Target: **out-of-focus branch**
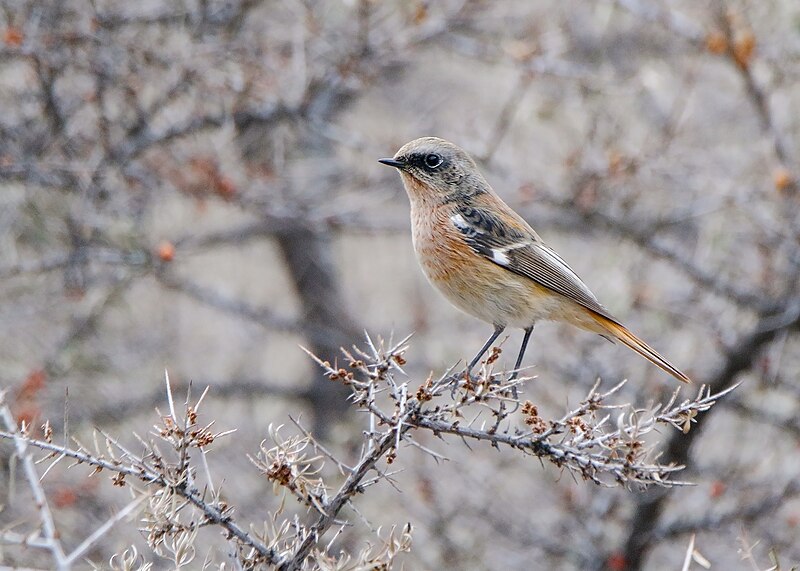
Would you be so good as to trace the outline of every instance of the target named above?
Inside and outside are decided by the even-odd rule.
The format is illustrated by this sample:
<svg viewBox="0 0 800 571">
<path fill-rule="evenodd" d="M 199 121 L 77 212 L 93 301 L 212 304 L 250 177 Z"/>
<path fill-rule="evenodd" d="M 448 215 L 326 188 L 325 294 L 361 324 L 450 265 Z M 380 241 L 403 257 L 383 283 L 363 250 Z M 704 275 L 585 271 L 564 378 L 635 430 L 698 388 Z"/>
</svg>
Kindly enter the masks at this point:
<svg viewBox="0 0 800 571">
<path fill-rule="evenodd" d="M 97 407 L 84 409 L 70 412 L 70 422 L 77 424 L 83 422 L 106 426 L 110 423 L 114 423 L 129 419 L 134 416 L 150 412 L 163 402 L 163 389 L 158 388 L 147 394 L 138 393 L 132 398 L 105 402 Z M 308 389 L 281 385 L 265 379 L 257 379 L 238 378 L 220 383 L 194 379 L 191 385 L 201 387 L 212 387 L 216 399 L 251 399 L 261 397 L 274 397 L 304 401 L 309 400 Z"/>
<path fill-rule="evenodd" d="M 619 219 L 596 209 L 576 209 L 572 203 L 548 195 L 542 197 L 542 200 L 557 207 L 572 216 L 578 217 L 581 221 L 609 232 L 618 237 L 632 242 L 648 253 L 673 265 L 693 281 L 711 293 L 728 299 L 743 308 L 756 310 L 761 313 L 767 313 L 775 310 L 777 304 L 762 295 L 748 291 L 720 278 L 719 275 L 695 264 L 679 251 L 664 245 L 658 240 L 652 230 L 646 230 L 644 224 L 636 224 Z"/>
<path fill-rule="evenodd" d="M 293 214 L 277 215 L 261 213 L 262 219 L 256 222 L 246 223 L 241 226 L 200 235 L 190 233 L 174 240 L 175 250 L 190 250 L 203 251 L 209 248 L 229 246 L 243 244 L 261 239 L 270 239 L 298 228 L 308 228 L 314 226 L 331 232 L 353 234 L 406 235 L 409 231 L 407 220 L 392 219 L 384 220 L 375 216 L 369 216 L 357 213 L 337 213 L 327 214 L 320 212 L 303 214 L 298 212 Z M 3 268 L 0 268 L 0 277 L 2 277 Z"/>
<path fill-rule="evenodd" d="M 228 313 L 233 314 L 272 329 L 289 332 L 299 332 L 301 326 L 299 320 L 275 315 L 271 310 L 264 308 L 256 308 L 237 298 L 230 297 L 191 281 L 177 276 L 174 272 L 158 271 L 156 276 L 160 284 L 166 288 L 179 292 L 201 303 Z"/>
<path fill-rule="evenodd" d="M 800 437 L 800 419 L 795 416 L 786 417 L 776 414 L 772 411 L 763 408 L 759 408 L 747 403 L 741 397 L 730 399 L 726 404 L 745 418 L 760 423 L 775 427 L 793 433 L 796 437 Z"/>
<path fill-rule="evenodd" d="M 333 261 L 333 255 L 329 235 L 309 230 L 297 229 L 278 236 L 278 245 L 289 270 L 302 305 L 301 329 L 310 341 L 315 351 L 321 351 L 328 355 L 335 354 L 338 348 L 350 342 L 355 337 L 357 328 L 347 312 Z M 314 411 L 314 433 L 322 437 L 332 425 L 349 407 L 346 401 L 347 393 L 340 385 L 317 377 L 309 394 Z"/>
<path fill-rule="evenodd" d="M 771 142 L 775 155 L 783 167 L 793 169 L 797 166 L 781 131 L 778 127 L 769 103 L 769 96 L 756 80 L 753 74 L 751 62 L 753 47 L 749 45 L 745 46 L 742 42 L 756 42 L 748 32 L 747 39 L 737 40 L 736 35 L 731 23 L 731 17 L 725 0 L 716 0 L 717 20 L 723 32 L 727 49 L 725 53 L 738 72 L 744 84 L 746 94 L 757 114 L 761 127 Z M 792 180 L 790 184 L 795 187 L 798 180 Z M 799 175 L 795 170 L 794 175 Z"/>
<path fill-rule="evenodd" d="M 222 126 L 228 118 L 227 114 L 221 113 L 194 117 L 182 123 L 174 124 L 161 131 L 156 131 L 147 125 L 135 136 L 124 140 L 124 142 L 113 150 L 111 158 L 123 165 L 137 157 L 146 150 L 169 142 L 179 138 L 189 136 L 205 130 Z"/>
<path fill-rule="evenodd" d="M 773 513 L 792 498 L 800 495 L 800 481 L 794 480 L 784 486 L 777 492 L 748 503 L 717 513 L 711 513 L 699 518 L 684 518 L 664 524 L 653 530 L 653 541 L 659 541 L 681 535 L 703 531 L 717 530 L 727 525 L 751 522 L 765 515 Z"/>
<path fill-rule="evenodd" d="M 533 74 L 527 72 L 523 72 L 517 81 L 517 83 L 508 96 L 504 105 L 502 106 L 494 127 L 488 141 L 486 149 L 479 159 L 483 162 L 489 162 L 496 151 L 498 146 L 506 134 L 513 118 L 522 99 L 533 81 Z"/>
<path fill-rule="evenodd" d="M 785 307 L 784 311 L 762 318 L 748 334 L 741 336 L 739 341 L 728 350 L 724 362 L 708 383 L 710 390 L 717 391 L 735 381 L 738 376 L 751 368 L 764 347 L 784 331 L 800 331 L 800 303 L 792 299 Z M 635 571 L 641 569 L 647 554 L 654 540 L 653 534 L 658 524 L 668 497 L 667 493 L 650 491 L 642 497 L 630 522 L 624 549 L 624 558 L 630 570 Z M 695 430 L 685 435 L 673 435 L 665 443 L 663 457 L 665 461 L 683 464 L 688 463 L 692 445 L 702 433 L 705 422 L 699 422 Z"/>
<path fill-rule="evenodd" d="M 784 135 L 778 127 L 769 104 L 769 96 L 754 77 L 750 60 L 754 46 L 745 46 L 736 38 L 726 0 L 716 0 L 716 17 L 724 38 L 724 52 L 737 70 L 744 84 L 747 97 L 755 109 L 762 128 L 771 141 L 775 155 L 784 167 L 795 170 L 797 166 Z M 659 5 L 654 2 L 648 2 L 640 0 L 612 0 L 619 6 L 648 22 L 656 23 L 678 36 L 686 39 L 699 48 L 707 48 L 708 36 L 700 26 L 676 11 Z M 797 180 L 792 179 L 790 184 L 796 188 Z"/>
<path fill-rule="evenodd" d="M 110 287 L 103 295 L 81 314 L 74 317 L 70 328 L 55 348 L 51 355 L 44 360 L 43 367 L 49 375 L 57 375 L 63 371 L 62 356 L 77 343 L 93 334 L 96 330 L 103 316 L 124 294 L 134 282 L 134 277 L 127 276 Z"/>
<path fill-rule="evenodd" d="M 61 132 L 64 126 L 64 121 L 56 97 L 54 84 L 55 82 L 55 73 L 44 60 L 44 59 L 37 54 L 33 54 L 32 58 L 43 96 L 45 114 L 50 124 L 50 128 L 54 137 L 57 137 Z"/>
<path fill-rule="evenodd" d="M 188 249 L 205 250 L 213 247 L 233 245 L 245 243 L 251 240 L 262 238 L 272 238 L 277 234 L 288 230 L 303 222 L 296 216 L 290 216 L 278 218 L 263 214 L 261 220 L 240 226 L 202 235 L 188 234 L 175 240 L 176 249 Z"/>
<path fill-rule="evenodd" d="M 0 268 L 0 279 L 6 279 L 23 274 L 35 274 L 44 273 L 66 267 L 70 262 L 71 258 L 71 254 L 53 254 L 41 259 L 29 260 L 23 260 L 17 263 Z"/>
<path fill-rule="evenodd" d="M 695 22 L 677 11 L 648 0 L 613 0 L 614 3 L 636 16 L 647 22 L 657 23 L 677 35 L 699 46 L 703 43 L 705 36 L 703 29 Z"/>
</svg>

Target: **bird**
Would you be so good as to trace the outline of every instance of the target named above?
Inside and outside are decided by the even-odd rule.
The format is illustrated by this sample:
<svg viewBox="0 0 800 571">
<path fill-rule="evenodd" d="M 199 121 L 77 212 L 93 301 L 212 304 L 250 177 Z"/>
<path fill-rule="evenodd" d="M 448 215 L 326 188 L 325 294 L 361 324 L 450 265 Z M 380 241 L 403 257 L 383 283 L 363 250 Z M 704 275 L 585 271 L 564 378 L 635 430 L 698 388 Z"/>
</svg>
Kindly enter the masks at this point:
<svg viewBox="0 0 800 571">
<path fill-rule="evenodd" d="M 612 340 L 617 340 L 681 382 L 690 383 L 690 378 L 627 328 L 604 307 L 576 273 L 553 249 L 549 247 L 527 222 L 501 199 L 486 180 L 471 156 L 457 145 L 438 137 L 422 137 L 403 145 L 392 158 L 379 159 L 380 163 L 397 169 L 410 201 L 413 246 L 419 263 L 428 281 L 458 309 L 494 326 L 493 333 L 466 367 L 466 377 L 507 327 L 522 328 L 524 334 L 511 379 L 515 379 L 520 369 L 535 324 L 542 321 L 564 322 Z"/>
</svg>

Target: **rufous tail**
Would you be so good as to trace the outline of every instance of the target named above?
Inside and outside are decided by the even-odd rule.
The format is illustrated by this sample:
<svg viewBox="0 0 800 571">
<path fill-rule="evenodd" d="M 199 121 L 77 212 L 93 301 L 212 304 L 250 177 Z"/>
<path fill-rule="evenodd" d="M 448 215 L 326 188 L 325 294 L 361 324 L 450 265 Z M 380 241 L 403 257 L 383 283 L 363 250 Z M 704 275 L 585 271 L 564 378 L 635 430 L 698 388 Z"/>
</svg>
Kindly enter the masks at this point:
<svg viewBox="0 0 800 571">
<path fill-rule="evenodd" d="M 593 314 L 592 317 L 604 330 L 631 349 L 639 354 L 652 363 L 682 382 L 687 383 L 691 382 L 690 378 L 678 369 L 642 340 L 637 337 L 625 327 L 599 314 Z"/>
</svg>

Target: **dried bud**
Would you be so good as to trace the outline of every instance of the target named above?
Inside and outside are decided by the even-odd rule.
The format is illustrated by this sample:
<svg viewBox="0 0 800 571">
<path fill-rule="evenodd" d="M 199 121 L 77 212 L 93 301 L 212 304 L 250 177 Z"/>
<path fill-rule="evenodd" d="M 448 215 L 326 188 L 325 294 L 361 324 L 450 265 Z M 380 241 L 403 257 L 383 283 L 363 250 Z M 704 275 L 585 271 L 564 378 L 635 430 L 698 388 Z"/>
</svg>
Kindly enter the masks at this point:
<svg viewBox="0 0 800 571">
<path fill-rule="evenodd" d="M 54 493 L 52 497 L 53 505 L 57 508 L 62 509 L 70 507 L 75 505 L 79 498 L 74 488 L 64 486 L 60 486 Z"/>
<path fill-rule="evenodd" d="M 24 36 L 22 32 L 19 28 L 11 26 L 6 29 L 3 35 L 3 42 L 7 45 L 11 47 L 18 47 L 22 44 L 24 40 Z"/>
<path fill-rule="evenodd" d="M 790 171 L 785 168 L 781 167 L 774 173 L 773 180 L 775 188 L 780 192 L 784 192 L 791 188 L 796 183 Z"/>
<path fill-rule="evenodd" d="M 705 42 L 707 50 L 712 53 L 718 55 L 724 54 L 728 48 L 727 40 L 724 34 L 718 31 L 713 31 L 708 34 Z"/>
<path fill-rule="evenodd" d="M 719 480 L 715 480 L 711 485 L 709 492 L 709 496 L 715 499 L 721 497 L 724 493 L 726 491 L 726 487 L 725 483 Z"/>
<path fill-rule="evenodd" d="M 607 560 L 606 563 L 607 568 L 613 571 L 623 571 L 627 568 L 628 564 L 623 554 L 618 552 L 610 555 Z"/>
<path fill-rule="evenodd" d="M 487 365 L 491 365 L 498 360 L 503 350 L 498 346 L 493 347 L 490 356 L 487 358 L 486 363 Z"/>
<path fill-rule="evenodd" d="M 49 420 L 48 419 L 42 426 L 42 430 L 43 440 L 52 444 L 53 430 Z"/>
<path fill-rule="evenodd" d="M 428 18 L 428 6 L 427 2 L 418 2 L 414 8 L 412 16 L 412 22 L 416 25 L 420 25 L 424 23 Z"/>
<path fill-rule="evenodd" d="M 589 432 L 589 427 L 583 419 L 579 417 L 574 417 L 567 420 L 567 424 L 571 433 L 576 434 L 580 432 L 585 434 Z"/>
<path fill-rule="evenodd" d="M 739 66 L 743 69 L 749 67 L 756 45 L 755 35 L 751 31 L 747 31 L 737 35 L 734 43 L 733 54 L 734 59 Z"/>
<path fill-rule="evenodd" d="M 175 246 L 171 242 L 167 241 L 163 241 L 157 246 L 156 253 L 159 259 L 163 262 L 169 262 L 173 261 L 175 254 Z"/>
<path fill-rule="evenodd" d="M 288 486 L 292 479 L 292 469 L 288 464 L 275 462 L 266 473 L 269 480 L 283 486 Z"/>
<path fill-rule="evenodd" d="M 608 170 L 611 175 L 615 175 L 619 174 L 624 170 L 625 160 L 624 156 L 618 150 L 614 149 L 609 152 L 608 157 Z"/>
<path fill-rule="evenodd" d="M 538 414 L 538 408 L 530 401 L 525 401 L 522 407 L 522 412 L 526 417 L 523 422 L 529 426 L 534 433 L 541 434 L 547 430 L 547 424 Z"/>
<path fill-rule="evenodd" d="M 236 186 L 232 180 L 225 176 L 219 176 L 214 182 L 214 187 L 217 195 L 224 199 L 228 200 L 235 196 L 237 192 Z"/>
<path fill-rule="evenodd" d="M 432 372 L 428 377 L 426 381 L 418 388 L 415 394 L 416 399 L 421 403 L 427 402 L 433 399 L 433 395 L 431 394 L 430 390 L 432 383 Z"/>
</svg>

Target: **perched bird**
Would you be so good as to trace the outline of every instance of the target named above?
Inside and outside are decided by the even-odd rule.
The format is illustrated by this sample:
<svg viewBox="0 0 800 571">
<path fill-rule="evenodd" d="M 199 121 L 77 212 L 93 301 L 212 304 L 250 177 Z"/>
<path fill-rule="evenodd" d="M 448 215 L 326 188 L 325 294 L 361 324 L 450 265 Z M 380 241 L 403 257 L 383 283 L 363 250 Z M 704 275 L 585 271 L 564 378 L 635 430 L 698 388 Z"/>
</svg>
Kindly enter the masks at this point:
<svg viewBox="0 0 800 571">
<path fill-rule="evenodd" d="M 410 200 L 413 244 L 420 264 L 429 281 L 457 308 L 494 326 L 494 332 L 467 367 L 468 374 L 507 326 L 523 328 L 524 336 L 513 374 L 516 378 L 535 322 L 546 320 L 564 322 L 621 342 L 680 381 L 690 382 L 688 377 L 613 317 L 578 276 L 556 252 L 546 245 L 536 232 L 498 196 L 479 171 L 473 159 L 461 148 L 441 138 L 425 137 L 407 143 L 392 158 L 378 159 L 381 163 L 398 169 Z"/>
</svg>

